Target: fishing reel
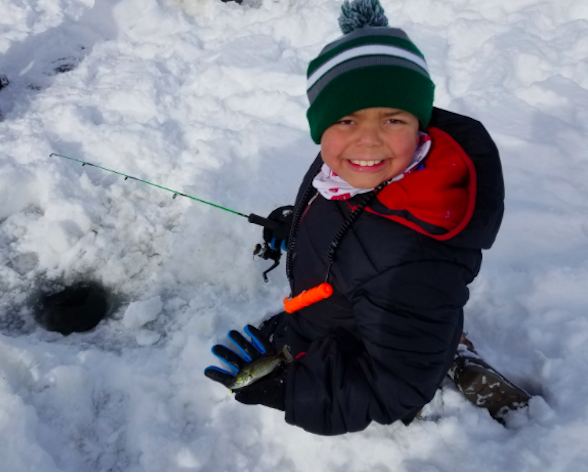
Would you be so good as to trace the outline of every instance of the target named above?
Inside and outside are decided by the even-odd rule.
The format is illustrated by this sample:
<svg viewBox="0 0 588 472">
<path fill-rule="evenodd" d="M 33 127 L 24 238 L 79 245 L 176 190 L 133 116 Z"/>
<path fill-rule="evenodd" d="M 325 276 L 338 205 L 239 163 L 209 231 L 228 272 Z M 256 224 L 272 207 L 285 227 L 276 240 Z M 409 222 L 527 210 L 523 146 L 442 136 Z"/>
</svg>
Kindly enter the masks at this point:
<svg viewBox="0 0 588 472">
<path fill-rule="evenodd" d="M 274 263 L 270 268 L 263 272 L 263 276 L 265 283 L 269 282 L 267 275 L 269 272 L 273 270 L 279 265 L 281 257 L 281 253 L 280 249 L 276 250 L 270 247 L 266 241 L 262 244 L 258 244 L 254 247 L 253 254 L 254 258 L 256 256 L 264 260 L 272 260 Z"/>
<path fill-rule="evenodd" d="M 254 257 L 257 256 L 264 260 L 271 260 L 275 263 L 269 269 L 263 272 L 264 282 L 268 282 L 267 274 L 279 265 L 282 251 L 287 252 L 287 242 L 293 215 L 293 206 L 282 206 L 272 211 L 267 218 L 262 218 L 256 215 L 250 215 L 249 221 L 264 227 L 263 234 L 264 243 L 256 245 L 253 252 Z"/>
</svg>

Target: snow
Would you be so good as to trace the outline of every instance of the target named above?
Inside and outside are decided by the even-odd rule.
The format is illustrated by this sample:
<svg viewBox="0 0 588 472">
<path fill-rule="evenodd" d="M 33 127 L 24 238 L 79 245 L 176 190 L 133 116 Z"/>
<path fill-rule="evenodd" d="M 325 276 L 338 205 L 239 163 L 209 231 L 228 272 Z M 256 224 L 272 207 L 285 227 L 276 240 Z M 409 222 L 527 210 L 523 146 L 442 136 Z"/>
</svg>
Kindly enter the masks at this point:
<svg viewBox="0 0 588 472">
<path fill-rule="evenodd" d="M 0 91 L 0 451 L 3 471 L 75 472 L 246 471 L 436 472 L 457 471 L 587 471 L 588 398 L 588 162 L 584 148 L 588 135 L 588 4 L 583 0 L 458 0 L 382 1 L 391 25 L 403 27 L 426 55 L 436 85 L 436 105 L 480 119 L 495 139 L 502 154 L 507 192 L 505 220 L 494 249 L 485 253 L 482 271 L 471 287 L 471 299 L 466 308 L 466 328 L 480 353 L 495 367 L 535 395 L 528 411 L 513 415 L 506 428 L 469 403 L 448 381 L 425 411 L 430 420 L 389 426 L 373 425 L 363 432 L 333 438 L 317 437 L 284 423 L 281 412 L 238 404 L 225 389 L 203 377 L 204 367 L 215 362 L 209 348 L 226 340 L 226 331 L 259 322 L 277 311 L 288 290 L 283 269 L 270 273 L 271 284 L 264 284 L 260 273 L 270 264 L 252 261 L 251 250 L 261 239 L 261 230 L 237 216 L 137 182 L 48 154 L 55 152 L 111 168 L 247 214 L 267 215 L 274 207 L 292 202 L 301 177 L 316 154 L 306 123 L 305 71 L 307 64 L 327 42 L 338 37 L 339 0 L 244 0 L 243 5 L 212 0 L 3 0 L 0 18 L 0 71 L 11 83 Z M 41 330 L 31 316 L 36 293 L 81 280 L 99 281 L 109 290 L 111 316 L 91 332 L 64 336 Z"/>
<path fill-rule="evenodd" d="M 147 323 L 154 321 L 161 312 L 163 308 L 163 304 L 159 295 L 148 300 L 142 301 L 131 302 L 126 309 L 123 316 L 122 323 L 125 328 L 132 329 L 140 328 Z"/>
</svg>

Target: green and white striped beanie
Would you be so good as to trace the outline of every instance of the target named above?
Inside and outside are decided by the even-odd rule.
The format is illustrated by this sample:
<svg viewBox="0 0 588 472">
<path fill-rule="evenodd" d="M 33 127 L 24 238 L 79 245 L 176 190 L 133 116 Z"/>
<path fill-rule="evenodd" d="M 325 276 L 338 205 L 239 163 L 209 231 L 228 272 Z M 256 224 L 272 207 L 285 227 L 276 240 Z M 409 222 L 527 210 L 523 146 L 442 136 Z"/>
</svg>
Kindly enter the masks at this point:
<svg viewBox="0 0 588 472">
<path fill-rule="evenodd" d="M 387 27 L 388 21 L 378 0 L 354 0 L 351 4 L 346 0 L 342 7 L 342 14 L 339 21 L 344 36 L 326 46 L 310 64 L 307 73 L 307 93 L 310 105 L 307 115 L 310 126 L 312 139 L 319 145 L 323 132 L 343 117 L 361 109 L 376 107 L 387 107 L 400 109 L 410 112 L 419 119 L 420 127 L 424 129 L 429 123 L 433 107 L 434 85 L 430 78 L 425 58 L 403 30 Z"/>
</svg>

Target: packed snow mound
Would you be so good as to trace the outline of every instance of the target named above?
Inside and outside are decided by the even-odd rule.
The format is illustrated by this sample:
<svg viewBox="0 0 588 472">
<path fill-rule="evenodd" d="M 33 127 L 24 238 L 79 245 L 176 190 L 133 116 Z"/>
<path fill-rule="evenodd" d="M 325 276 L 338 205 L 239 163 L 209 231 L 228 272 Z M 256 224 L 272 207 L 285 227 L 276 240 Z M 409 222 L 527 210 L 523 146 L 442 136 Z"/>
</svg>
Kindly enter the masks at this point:
<svg viewBox="0 0 588 472">
<path fill-rule="evenodd" d="M 166 471 L 395 471 L 416 472 L 518 470 L 587 471 L 588 455 L 581 439 L 588 434 L 588 312 L 588 162 L 584 148 L 588 135 L 588 4 L 583 0 L 463 0 L 381 1 L 391 25 L 405 29 L 427 58 L 436 88 L 436 105 L 481 120 L 496 141 L 502 155 L 507 193 L 505 222 L 494 248 L 486 254 L 466 309 L 466 329 L 484 358 L 535 396 L 528 411 L 513 415 L 506 429 L 447 384 L 424 411 L 430 420 L 389 426 L 371 425 L 366 431 L 335 438 L 315 437 L 284 423 L 282 412 L 238 404 L 225 389 L 203 377 L 203 369 L 214 361 L 209 348 L 226 340 L 226 331 L 257 323 L 278 311 L 288 290 L 283 270 L 271 272 L 271 284 L 263 284 L 261 273 L 269 264 L 252 262 L 252 247 L 261 240 L 261 231 L 243 218 L 95 168 L 48 156 L 54 152 L 100 165 L 245 213 L 269 214 L 276 206 L 292 203 L 301 178 L 318 151 L 310 138 L 306 121 L 305 69 L 325 44 L 341 35 L 337 21 L 342 3 L 335 0 L 244 0 L 242 5 L 213 0 L 5 0 L 0 17 L 0 72 L 10 83 L 0 90 L 0 451 L 3 471 L 157 472 Z M 99 282 L 113 296 L 114 312 L 93 331 L 66 337 L 40 329 L 33 320 L 32 304 L 40 291 L 85 280 Z"/>
</svg>

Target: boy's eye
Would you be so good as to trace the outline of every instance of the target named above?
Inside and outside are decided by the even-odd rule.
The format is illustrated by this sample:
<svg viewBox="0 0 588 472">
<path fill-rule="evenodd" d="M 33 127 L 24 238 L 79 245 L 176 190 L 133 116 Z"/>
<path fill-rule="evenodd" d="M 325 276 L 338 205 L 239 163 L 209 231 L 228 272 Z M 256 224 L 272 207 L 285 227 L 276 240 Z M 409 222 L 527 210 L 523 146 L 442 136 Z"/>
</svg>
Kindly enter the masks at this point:
<svg viewBox="0 0 588 472">
<path fill-rule="evenodd" d="M 344 120 L 340 120 L 336 123 L 340 124 L 347 125 L 353 124 L 353 120 L 349 119 L 342 119 Z"/>
<path fill-rule="evenodd" d="M 402 124 L 403 122 L 403 121 L 396 119 L 389 119 L 388 122 L 394 124 Z"/>
</svg>

